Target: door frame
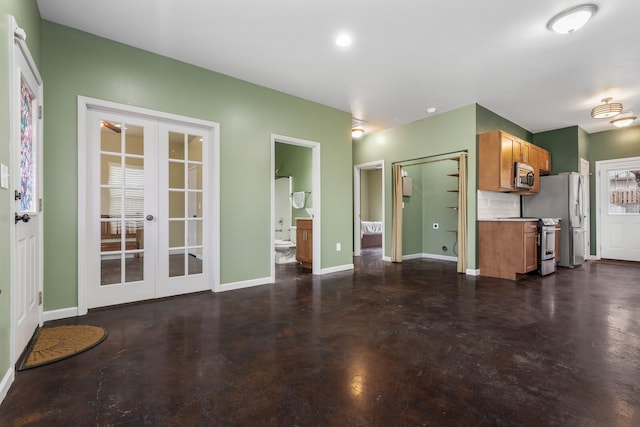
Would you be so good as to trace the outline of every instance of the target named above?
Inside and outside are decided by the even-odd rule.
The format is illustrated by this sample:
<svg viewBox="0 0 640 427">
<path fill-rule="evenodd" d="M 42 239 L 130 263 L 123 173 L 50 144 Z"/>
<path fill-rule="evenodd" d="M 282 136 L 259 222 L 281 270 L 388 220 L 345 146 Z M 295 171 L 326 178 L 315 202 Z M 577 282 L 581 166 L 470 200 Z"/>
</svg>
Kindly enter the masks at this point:
<svg viewBox="0 0 640 427">
<path fill-rule="evenodd" d="M 381 168 L 382 181 L 381 185 L 382 193 L 381 197 L 382 199 L 382 257 L 384 257 L 385 251 L 385 165 L 385 160 L 379 160 L 356 165 L 354 167 L 354 233 L 353 237 L 354 241 L 354 256 L 361 256 L 361 240 L 360 236 L 361 224 L 361 178 L 362 170 L 371 170 Z"/>
<path fill-rule="evenodd" d="M 86 242 L 82 237 L 90 225 L 87 216 L 89 210 L 87 204 L 91 202 L 86 195 L 90 189 L 86 187 L 87 180 L 82 178 L 89 176 L 87 167 L 90 163 L 88 157 L 90 153 L 85 144 L 79 143 L 87 138 L 87 117 L 89 109 L 146 118 L 160 122 L 166 122 L 206 128 L 212 135 L 210 154 L 210 172 L 208 185 L 211 196 L 211 215 L 210 226 L 213 235 L 211 239 L 210 278 L 212 291 L 220 291 L 220 127 L 219 123 L 128 105 L 78 95 L 78 145 L 78 282 L 78 315 L 88 314 L 88 277 L 87 264 L 84 260 L 89 254 Z"/>
<path fill-rule="evenodd" d="M 20 136 L 20 129 L 17 121 L 20 116 L 19 101 L 20 77 L 18 66 L 18 55 L 22 55 L 38 83 L 37 94 L 39 106 L 43 106 L 43 80 L 33 59 L 25 40 L 24 30 L 19 27 L 14 17 L 9 16 L 9 38 L 11 46 L 9 58 L 10 64 L 10 105 L 9 112 L 10 122 L 9 155 L 11 163 L 10 170 L 12 170 L 14 161 L 18 154 L 16 150 Z M 15 226 L 9 222 L 10 254 L 10 287 L 11 291 L 10 302 L 10 344 L 9 355 L 12 374 L 14 372 L 13 368 L 20 354 L 16 348 L 17 306 L 16 300 L 18 283 L 16 282 L 18 269 L 15 242 Z M 37 188 L 38 205 L 43 197 L 43 120 L 41 116 L 37 123 Z M 37 232 L 38 245 L 37 250 L 38 261 L 37 272 L 38 292 L 43 292 L 43 210 L 38 206 L 39 213 L 36 217 L 38 231 Z M 19 175 L 17 171 L 11 175 L 10 184 L 10 190 L 16 188 Z M 43 304 L 39 304 L 38 308 L 39 326 L 43 325 Z M 8 214 L 10 222 L 13 218 L 14 203 L 12 199 Z"/>
<path fill-rule="evenodd" d="M 598 161 L 595 162 L 596 170 L 596 187 L 595 191 L 596 199 L 595 203 L 596 211 L 596 252 L 595 259 L 601 259 L 601 221 L 602 217 L 601 206 L 602 197 L 606 197 L 601 194 L 602 176 L 602 170 L 608 166 L 617 163 L 636 162 L 640 162 L 640 156 L 636 157 L 622 158 Z"/>
<path fill-rule="evenodd" d="M 275 226 L 274 228 L 275 212 L 275 143 L 281 143 L 310 148 L 312 151 L 312 186 L 310 190 L 313 197 L 312 232 L 313 237 L 312 260 L 312 274 L 317 275 L 322 274 L 321 253 L 321 164 L 320 142 L 312 141 L 298 138 L 275 134 L 271 134 L 271 146 L 270 189 L 271 193 L 270 202 L 270 241 L 269 245 L 270 251 L 270 279 L 271 283 L 275 283 Z"/>
</svg>

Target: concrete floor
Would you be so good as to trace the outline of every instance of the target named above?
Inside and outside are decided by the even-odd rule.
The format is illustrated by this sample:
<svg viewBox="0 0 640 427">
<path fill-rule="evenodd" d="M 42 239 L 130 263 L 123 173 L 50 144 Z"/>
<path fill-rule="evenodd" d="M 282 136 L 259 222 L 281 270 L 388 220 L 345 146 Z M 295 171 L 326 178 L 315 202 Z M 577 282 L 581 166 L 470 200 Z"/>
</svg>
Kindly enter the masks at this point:
<svg viewBox="0 0 640 427">
<path fill-rule="evenodd" d="M 517 282 L 456 275 L 454 262 L 411 260 L 400 265 L 379 261 L 379 252 L 367 250 L 356 262 L 356 271 L 314 277 L 294 265 L 277 266 L 277 284 L 217 294 L 203 293 L 91 312 L 85 317 L 54 322 L 50 325 L 79 323 L 107 326 L 109 339 L 92 350 L 57 363 L 19 373 L 0 410 L 0 426 L 46 426 L 131 425 L 186 426 L 241 425 L 322 426 L 413 425 L 640 426 L 640 268 L 589 263 L 573 270 L 563 269 L 550 276 L 525 276 Z"/>
</svg>

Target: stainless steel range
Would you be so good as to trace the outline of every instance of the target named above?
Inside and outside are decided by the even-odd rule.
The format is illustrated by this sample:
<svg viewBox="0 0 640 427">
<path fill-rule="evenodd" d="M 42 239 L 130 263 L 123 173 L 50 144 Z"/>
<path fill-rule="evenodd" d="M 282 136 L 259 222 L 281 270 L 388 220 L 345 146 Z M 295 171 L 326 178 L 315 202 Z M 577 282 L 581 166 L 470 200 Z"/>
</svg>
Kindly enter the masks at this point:
<svg viewBox="0 0 640 427">
<path fill-rule="evenodd" d="M 559 224 L 559 220 L 555 218 L 540 218 L 538 222 L 538 233 L 539 237 L 538 248 L 538 272 L 542 275 L 547 275 L 556 271 L 556 263 L 555 259 L 556 255 L 556 229 Z"/>
</svg>

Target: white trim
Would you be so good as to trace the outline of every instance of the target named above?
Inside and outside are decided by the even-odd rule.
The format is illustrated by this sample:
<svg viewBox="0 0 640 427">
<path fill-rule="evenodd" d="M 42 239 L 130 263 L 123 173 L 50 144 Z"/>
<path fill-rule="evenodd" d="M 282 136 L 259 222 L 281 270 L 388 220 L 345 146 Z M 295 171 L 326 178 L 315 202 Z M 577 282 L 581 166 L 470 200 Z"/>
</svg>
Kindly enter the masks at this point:
<svg viewBox="0 0 640 427">
<path fill-rule="evenodd" d="M 401 256 L 403 260 L 422 259 L 429 259 L 449 261 L 456 262 L 458 257 L 435 254 L 421 253 L 405 255 Z"/>
<path fill-rule="evenodd" d="M 423 258 L 430 259 L 441 260 L 448 261 L 457 262 L 458 258 L 455 256 L 449 256 L 445 255 L 433 254 L 424 253 L 422 254 Z"/>
<path fill-rule="evenodd" d="M 390 256 L 383 256 L 382 260 L 384 261 L 391 262 L 392 262 L 392 260 Z"/>
<path fill-rule="evenodd" d="M 596 254 L 594 255 L 595 259 L 601 259 L 601 243 L 602 239 L 601 234 L 601 182 L 601 172 L 603 168 L 610 164 L 614 164 L 624 162 L 636 162 L 640 161 L 640 156 L 634 157 L 596 161 L 595 164 L 596 168 L 595 185 L 595 191 L 596 199 L 595 197 L 596 221 Z"/>
<path fill-rule="evenodd" d="M 43 318 L 44 322 L 68 318 L 77 317 L 78 315 L 78 307 L 70 307 L 68 308 L 46 311 L 43 314 Z"/>
<path fill-rule="evenodd" d="M 221 284 L 219 288 L 214 291 L 217 292 L 222 292 L 252 287 L 271 284 L 274 283 L 270 277 L 263 278 L 249 280 L 229 283 Z"/>
<path fill-rule="evenodd" d="M 190 126 L 202 127 L 212 134 L 210 166 L 210 179 L 208 183 L 210 187 L 212 214 L 210 224 L 212 234 L 210 247 L 211 253 L 210 277 L 211 287 L 216 292 L 220 287 L 220 162 L 220 124 L 215 122 L 118 103 L 78 95 L 78 141 L 82 141 L 87 136 L 87 114 L 90 109 L 97 109 L 102 111 L 135 116 L 160 122 Z M 87 206 L 88 200 L 84 196 L 87 192 L 86 184 L 83 178 L 87 176 L 86 161 L 81 160 L 87 158 L 87 149 L 84 144 L 78 143 L 78 195 L 84 195 L 78 198 L 78 300 L 78 315 L 88 314 L 88 299 L 86 287 L 89 275 L 84 262 L 80 262 L 80 258 L 88 253 L 83 236 L 87 226 Z"/>
<path fill-rule="evenodd" d="M 480 274 L 480 270 L 478 269 L 466 269 L 466 270 L 465 274 L 471 276 L 479 276 Z"/>
<path fill-rule="evenodd" d="M 353 264 L 346 264 L 344 265 L 336 266 L 322 269 L 320 273 L 322 275 L 339 272 L 344 271 L 352 270 L 355 268 Z"/>
<path fill-rule="evenodd" d="M 312 274 L 317 275 L 323 274 L 322 272 L 321 251 L 322 247 L 321 240 L 322 236 L 321 227 L 321 162 L 320 143 L 313 141 L 297 138 L 275 134 L 271 134 L 271 146 L 270 187 L 271 196 L 270 201 L 270 240 L 269 244 L 270 252 L 270 279 L 272 283 L 275 282 L 275 229 L 274 225 L 275 213 L 275 142 L 306 147 L 312 149 L 312 186 L 311 190 L 313 199 L 312 229 L 313 237 L 313 244 L 312 255 L 313 259 L 312 270 Z"/>
<path fill-rule="evenodd" d="M 361 172 L 363 169 L 367 170 L 376 169 L 379 165 L 382 171 L 381 176 L 382 181 L 381 185 L 382 221 L 383 226 L 382 231 L 382 251 L 383 259 L 384 261 L 385 245 L 385 168 L 385 160 L 379 160 L 356 165 L 354 167 L 354 238 L 354 256 L 361 256 L 361 227 L 360 223 L 361 213 L 361 188 L 360 184 L 361 180 Z"/>
<path fill-rule="evenodd" d="M 10 186 L 12 190 L 16 188 L 15 183 L 19 173 L 13 170 L 17 144 L 20 134 L 18 119 L 20 115 L 19 104 L 15 94 L 19 94 L 20 82 L 18 72 L 19 63 L 17 55 L 21 55 L 24 59 L 37 84 L 37 96 L 39 109 L 44 107 L 43 87 L 43 81 L 36 64 L 24 39 L 16 36 L 16 31 L 20 28 L 15 18 L 9 14 L 8 18 L 9 66 L 9 99 L 11 107 L 9 109 L 9 152 L 11 180 Z M 10 295 L 9 322 L 9 358 L 10 368 L 12 372 L 22 349 L 16 349 L 16 336 L 17 322 L 15 309 L 17 305 L 16 276 L 17 272 L 16 257 L 11 255 L 16 253 L 15 242 L 15 226 L 9 226 L 10 249 L 10 270 L 9 277 Z M 43 222 L 44 210 L 37 208 L 38 246 L 37 250 L 38 262 L 37 270 L 38 292 L 43 292 L 44 247 L 43 232 Z M 43 119 L 39 118 L 37 124 L 37 153 L 36 157 L 38 178 L 36 195 L 38 199 L 43 199 L 43 156 L 44 152 L 43 143 Z M 38 322 L 41 327 L 43 323 L 43 307 L 41 303 L 38 307 Z M 8 217 L 13 219 L 14 204 L 13 197 L 10 198 Z M 13 374 L 10 380 L 13 381 Z M 5 379 L 3 379 L 3 388 Z"/>
<path fill-rule="evenodd" d="M 602 259 L 598 256 L 594 255 L 587 255 L 586 258 L 586 260 L 592 260 L 594 261 Z"/>
<path fill-rule="evenodd" d="M 0 383 L 0 404 L 2 403 L 5 397 L 6 397 L 15 377 L 15 371 L 13 367 L 14 366 L 10 366 L 3 377 Z"/>
</svg>

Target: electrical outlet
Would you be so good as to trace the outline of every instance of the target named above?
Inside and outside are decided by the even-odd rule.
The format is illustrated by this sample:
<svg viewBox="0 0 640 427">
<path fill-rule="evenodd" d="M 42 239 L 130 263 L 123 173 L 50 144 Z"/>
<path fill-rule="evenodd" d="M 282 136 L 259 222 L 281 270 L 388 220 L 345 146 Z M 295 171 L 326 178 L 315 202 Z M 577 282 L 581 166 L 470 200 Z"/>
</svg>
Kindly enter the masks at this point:
<svg viewBox="0 0 640 427">
<path fill-rule="evenodd" d="M 439 223 L 433 223 L 433 229 L 439 229 Z"/>
<path fill-rule="evenodd" d="M 336 251 L 341 251 L 341 243 L 336 243 Z"/>
</svg>

